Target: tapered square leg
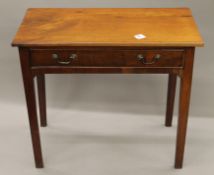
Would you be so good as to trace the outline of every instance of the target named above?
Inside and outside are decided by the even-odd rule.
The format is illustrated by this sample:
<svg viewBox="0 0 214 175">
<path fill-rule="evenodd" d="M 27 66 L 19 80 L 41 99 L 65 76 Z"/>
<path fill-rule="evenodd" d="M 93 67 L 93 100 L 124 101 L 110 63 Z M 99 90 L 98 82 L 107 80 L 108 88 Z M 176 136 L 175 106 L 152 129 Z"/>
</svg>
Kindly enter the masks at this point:
<svg viewBox="0 0 214 175">
<path fill-rule="evenodd" d="M 172 126 L 173 113 L 174 107 L 174 103 L 176 91 L 176 87 L 177 75 L 175 74 L 169 74 L 168 81 L 168 89 L 167 100 L 166 115 L 165 122 L 165 126 L 169 127 Z"/>
<path fill-rule="evenodd" d="M 29 54 L 28 49 L 22 48 L 19 49 L 20 53 L 20 59 L 22 71 L 22 73 L 24 85 L 26 99 L 28 114 L 30 127 L 32 142 L 33 150 L 34 154 L 35 164 L 37 168 L 43 168 L 43 161 L 41 149 L 40 137 L 38 123 L 37 118 L 36 105 L 35 92 L 34 85 L 33 76 L 30 70 L 29 59 Z"/>
<path fill-rule="evenodd" d="M 47 126 L 46 108 L 46 100 L 45 85 L 45 75 L 43 74 L 39 75 L 37 75 L 37 80 L 38 98 L 39 104 L 40 120 L 40 125 L 43 127 Z"/>
<path fill-rule="evenodd" d="M 180 93 L 179 112 L 178 120 L 177 135 L 176 151 L 175 162 L 175 168 L 182 168 L 183 164 L 184 152 L 185 146 L 186 134 L 188 119 L 188 115 L 190 99 L 191 88 L 192 78 L 193 63 L 194 57 L 194 48 L 191 48 L 187 50 L 185 56 L 185 62 L 182 77 L 181 75 Z"/>
</svg>

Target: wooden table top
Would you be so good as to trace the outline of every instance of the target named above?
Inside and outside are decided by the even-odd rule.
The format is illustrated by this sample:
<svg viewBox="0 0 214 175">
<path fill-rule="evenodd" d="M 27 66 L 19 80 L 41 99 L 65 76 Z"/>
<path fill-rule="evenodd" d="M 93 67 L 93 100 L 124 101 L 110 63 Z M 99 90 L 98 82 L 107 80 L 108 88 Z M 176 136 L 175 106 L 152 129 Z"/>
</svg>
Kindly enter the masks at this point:
<svg viewBox="0 0 214 175">
<path fill-rule="evenodd" d="M 13 46 L 23 46 L 27 47 L 38 46 L 171 46 L 188 47 L 203 46 L 203 41 L 192 16 L 190 9 L 186 8 L 93 8 L 89 9 L 79 8 L 33 8 L 27 10 L 25 17 L 12 43 Z"/>
</svg>

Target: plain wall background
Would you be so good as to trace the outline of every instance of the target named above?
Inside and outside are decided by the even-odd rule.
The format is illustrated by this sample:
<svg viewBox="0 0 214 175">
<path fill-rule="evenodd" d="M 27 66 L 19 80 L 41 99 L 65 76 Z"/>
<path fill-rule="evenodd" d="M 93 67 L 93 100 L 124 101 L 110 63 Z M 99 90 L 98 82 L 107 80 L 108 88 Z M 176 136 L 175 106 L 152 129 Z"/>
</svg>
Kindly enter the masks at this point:
<svg viewBox="0 0 214 175">
<path fill-rule="evenodd" d="M 77 175 L 88 174 L 115 174 L 119 175 L 142 174 L 152 175 L 157 174 L 186 175 L 195 174 L 213 174 L 214 151 L 213 127 L 214 105 L 214 79 L 213 58 L 214 25 L 213 21 L 214 15 L 214 0 L 94 0 L 0 0 L 0 103 L 0 174 L 11 175 L 11 174 L 34 175 L 60 174 L 67 175 L 73 174 Z M 24 15 L 25 10 L 30 7 L 190 7 L 205 41 L 205 48 L 196 48 L 196 54 L 194 70 L 189 129 L 185 155 L 184 168 L 180 170 L 173 170 L 174 149 L 176 130 L 176 124 L 169 128 L 163 126 L 166 105 L 167 75 L 71 75 L 47 75 L 48 128 L 40 128 L 45 169 L 35 169 L 34 164 L 23 86 L 17 48 L 12 48 L 10 44 Z"/>
<path fill-rule="evenodd" d="M 66 0 L 21 0 L 17 1 L 11 0 L 0 0 L 0 54 L 0 103 L 11 104 L 11 103 L 21 105 L 25 104 L 24 94 L 17 48 L 12 48 L 10 44 L 24 15 L 26 9 L 30 7 L 108 7 L 190 7 L 204 39 L 205 43 L 205 48 L 196 48 L 196 53 L 194 71 L 190 115 L 195 116 L 214 116 L 214 95 L 213 91 L 214 87 L 214 83 L 213 79 L 214 71 L 213 67 L 214 63 L 213 45 L 214 37 L 214 25 L 213 21 L 214 15 L 214 1 L 212 0 L 157 0 Z M 159 115 L 164 115 L 165 111 L 167 80 L 167 75 L 89 75 L 50 75 L 46 76 L 47 82 L 47 93 L 48 107 L 73 109 L 77 110 L 92 111 L 116 112 L 139 113 Z M 6 116 L 10 118 L 15 116 Z"/>
</svg>

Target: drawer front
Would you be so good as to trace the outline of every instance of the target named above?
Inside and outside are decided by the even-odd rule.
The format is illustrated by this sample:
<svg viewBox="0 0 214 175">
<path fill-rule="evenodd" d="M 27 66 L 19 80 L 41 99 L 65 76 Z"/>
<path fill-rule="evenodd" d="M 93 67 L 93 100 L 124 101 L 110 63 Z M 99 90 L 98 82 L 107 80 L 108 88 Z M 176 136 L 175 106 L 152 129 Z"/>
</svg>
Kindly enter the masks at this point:
<svg viewBox="0 0 214 175">
<path fill-rule="evenodd" d="M 103 50 L 61 50 L 54 49 L 52 50 L 31 50 L 31 66 L 63 66 L 90 67 L 150 67 L 183 67 L 183 50 Z"/>
</svg>

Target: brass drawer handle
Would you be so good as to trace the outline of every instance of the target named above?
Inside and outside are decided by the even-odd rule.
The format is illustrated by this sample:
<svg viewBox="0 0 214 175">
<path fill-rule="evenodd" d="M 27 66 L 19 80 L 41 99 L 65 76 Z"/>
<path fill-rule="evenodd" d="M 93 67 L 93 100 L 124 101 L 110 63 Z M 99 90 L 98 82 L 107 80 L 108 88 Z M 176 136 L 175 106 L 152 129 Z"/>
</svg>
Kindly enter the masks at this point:
<svg viewBox="0 0 214 175">
<path fill-rule="evenodd" d="M 66 65 L 70 64 L 72 61 L 73 60 L 75 60 L 77 58 L 77 54 L 70 54 L 70 55 L 67 60 L 68 61 L 64 61 L 60 60 L 60 58 L 58 54 L 52 54 L 52 58 L 57 61 L 57 63 L 61 64 Z"/>
<path fill-rule="evenodd" d="M 138 60 L 142 62 L 143 64 L 150 65 L 156 63 L 159 59 L 160 61 L 161 55 L 160 54 L 156 54 L 154 57 L 152 62 L 146 62 L 145 58 L 142 54 L 138 54 L 137 56 Z"/>
</svg>

